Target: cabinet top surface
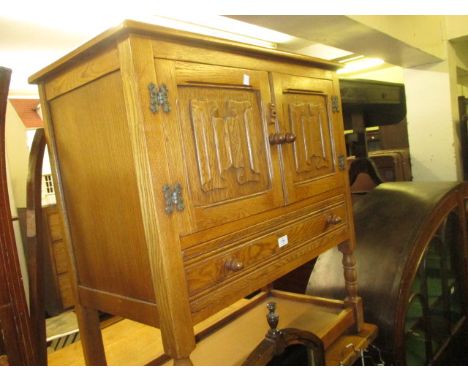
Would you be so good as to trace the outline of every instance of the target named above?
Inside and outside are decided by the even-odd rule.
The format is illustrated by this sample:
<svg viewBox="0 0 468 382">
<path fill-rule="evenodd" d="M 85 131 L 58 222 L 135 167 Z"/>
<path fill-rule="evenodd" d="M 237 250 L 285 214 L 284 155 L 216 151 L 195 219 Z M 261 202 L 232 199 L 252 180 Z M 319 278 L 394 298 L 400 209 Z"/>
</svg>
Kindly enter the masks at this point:
<svg viewBox="0 0 468 382">
<path fill-rule="evenodd" d="M 268 57 L 271 59 L 279 59 L 313 66 L 331 70 L 336 70 L 342 66 L 338 63 L 308 56 L 273 49 L 265 48 L 233 41 L 164 27 L 131 20 L 125 20 L 121 24 L 102 33 L 36 73 L 29 77 L 29 83 L 38 83 L 50 75 L 61 69 L 68 64 L 85 58 L 89 54 L 94 51 L 110 45 L 116 45 L 118 41 L 127 37 L 131 34 L 145 36 L 152 38 L 169 39 L 177 42 L 206 47 L 213 49 L 221 49 L 242 54 L 256 55 L 260 57 Z"/>
</svg>

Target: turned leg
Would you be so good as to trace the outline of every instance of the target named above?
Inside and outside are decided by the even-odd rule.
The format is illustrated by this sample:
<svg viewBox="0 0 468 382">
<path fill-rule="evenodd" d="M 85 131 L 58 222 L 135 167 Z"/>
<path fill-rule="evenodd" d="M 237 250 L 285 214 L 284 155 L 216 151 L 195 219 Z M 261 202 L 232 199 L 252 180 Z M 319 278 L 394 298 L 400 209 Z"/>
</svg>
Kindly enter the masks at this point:
<svg viewBox="0 0 468 382">
<path fill-rule="evenodd" d="M 176 366 L 193 366 L 193 364 L 190 358 L 181 358 L 179 359 L 174 359 L 173 365 Z"/>
<path fill-rule="evenodd" d="M 358 289 L 356 265 L 355 257 L 353 251 L 348 242 L 340 244 L 338 248 L 343 255 L 342 264 L 343 264 L 346 294 L 345 301 L 345 305 L 353 308 L 356 322 L 355 328 L 356 332 L 360 331 L 363 321 L 363 312 L 362 301 L 358 294 Z"/>
<path fill-rule="evenodd" d="M 107 365 L 100 326 L 99 315 L 97 310 L 84 307 L 77 304 L 75 307 L 75 311 L 77 315 L 80 333 L 80 340 L 82 344 L 86 365 L 91 366 L 103 366 Z"/>
</svg>

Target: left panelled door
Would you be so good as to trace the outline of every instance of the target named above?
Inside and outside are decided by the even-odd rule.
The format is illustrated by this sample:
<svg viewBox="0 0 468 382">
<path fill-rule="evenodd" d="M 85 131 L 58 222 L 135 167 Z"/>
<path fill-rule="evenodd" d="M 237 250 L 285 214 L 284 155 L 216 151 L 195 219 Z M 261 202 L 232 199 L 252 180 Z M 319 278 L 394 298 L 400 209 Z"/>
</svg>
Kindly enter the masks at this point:
<svg viewBox="0 0 468 382">
<path fill-rule="evenodd" d="M 165 60 L 156 60 L 155 64 L 158 81 L 165 84 L 176 103 L 173 108 L 170 126 L 171 141 L 180 143 L 179 159 L 183 162 L 185 180 L 181 178 L 180 183 L 185 185 L 185 204 L 190 213 L 191 229 L 190 233 L 248 217 L 265 211 L 283 205 L 283 193 L 277 148 L 271 148 L 268 142 L 268 136 L 275 133 L 275 124 L 268 117 L 268 105 L 272 102 L 267 72 L 220 66 Z"/>
</svg>

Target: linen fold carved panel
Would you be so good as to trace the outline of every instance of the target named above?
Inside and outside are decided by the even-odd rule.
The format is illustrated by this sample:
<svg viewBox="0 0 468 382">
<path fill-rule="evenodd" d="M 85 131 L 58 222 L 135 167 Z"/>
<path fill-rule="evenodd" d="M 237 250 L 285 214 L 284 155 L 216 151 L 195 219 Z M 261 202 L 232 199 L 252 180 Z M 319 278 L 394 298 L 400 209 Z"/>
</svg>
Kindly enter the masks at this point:
<svg viewBox="0 0 468 382">
<path fill-rule="evenodd" d="M 242 185 L 249 182 L 258 182 L 260 178 L 260 171 L 258 167 L 259 160 L 254 146 L 255 142 L 252 106 L 250 101 L 227 100 L 224 105 L 220 105 L 220 101 L 195 99 L 190 101 L 190 107 L 201 185 L 203 191 L 210 191 L 229 187 L 231 178 L 234 177 L 238 184 Z"/>
<path fill-rule="evenodd" d="M 293 103 L 289 104 L 290 127 L 292 131 L 297 137 L 293 147 L 295 167 L 297 173 L 305 173 L 313 171 L 326 169 L 332 166 L 330 145 L 329 144 L 329 137 L 328 124 L 325 107 L 319 103 L 311 103 L 302 102 L 298 103 Z"/>
</svg>

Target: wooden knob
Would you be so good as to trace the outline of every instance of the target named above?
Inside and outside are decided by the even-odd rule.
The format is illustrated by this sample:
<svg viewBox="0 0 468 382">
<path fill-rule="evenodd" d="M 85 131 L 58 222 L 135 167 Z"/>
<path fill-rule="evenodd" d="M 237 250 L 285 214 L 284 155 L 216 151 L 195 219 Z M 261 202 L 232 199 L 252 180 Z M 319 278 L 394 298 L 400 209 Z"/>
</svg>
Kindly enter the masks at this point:
<svg viewBox="0 0 468 382">
<path fill-rule="evenodd" d="M 296 135 L 293 133 L 290 132 L 285 134 L 285 142 L 287 143 L 291 143 L 295 141 L 296 139 Z"/>
<path fill-rule="evenodd" d="M 224 265 L 227 270 L 235 272 L 242 270 L 244 267 L 243 263 L 242 262 L 235 259 L 229 259 L 225 261 Z"/>
<path fill-rule="evenodd" d="M 269 137 L 269 141 L 271 145 L 283 144 L 285 141 L 286 140 L 285 135 L 276 133 L 275 134 L 271 134 Z"/>
<path fill-rule="evenodd" d="M 327 217 L 327 224 L 332 225 L 337 225 L 341 223 L 342 222 L 342 218 L 339 216 L 334 214 Z"/>
</svg>

